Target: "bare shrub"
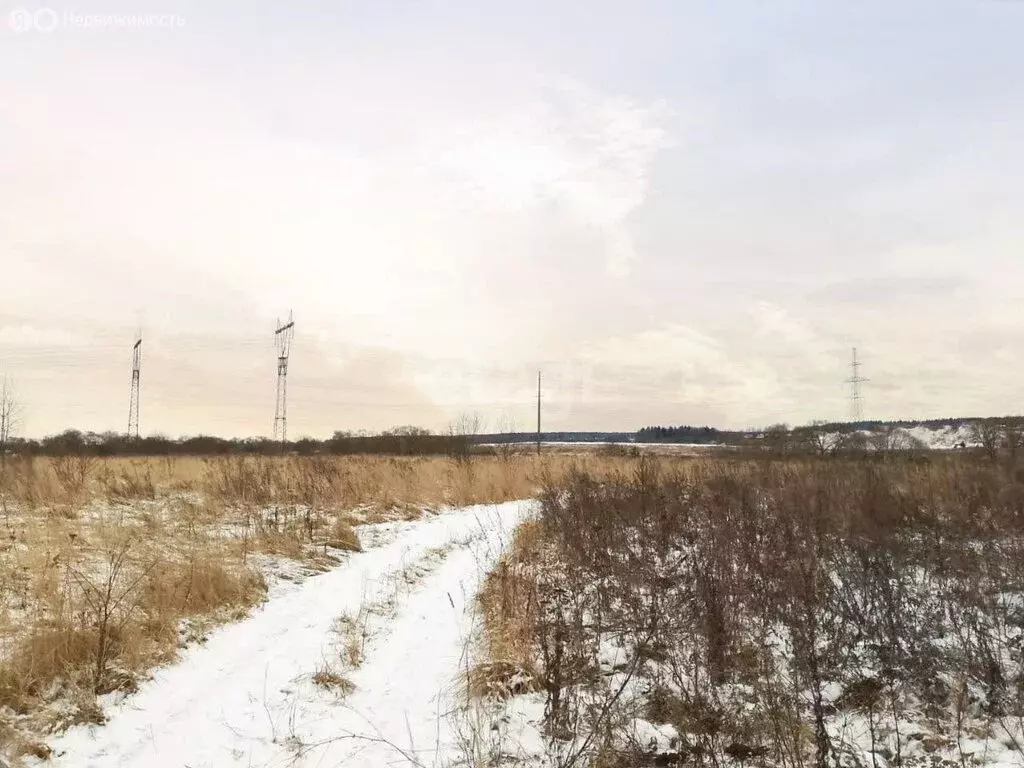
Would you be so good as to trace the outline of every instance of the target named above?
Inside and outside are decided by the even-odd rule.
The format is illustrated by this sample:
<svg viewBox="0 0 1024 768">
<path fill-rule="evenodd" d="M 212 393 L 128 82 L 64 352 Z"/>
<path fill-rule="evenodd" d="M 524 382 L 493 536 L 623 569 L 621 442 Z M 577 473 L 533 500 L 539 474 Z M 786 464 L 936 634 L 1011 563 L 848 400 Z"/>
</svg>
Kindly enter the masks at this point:
<svg viewBox="0 0 1024 768">
<path fill-rule="evenodd" d="M 964 734 L 991 734 L 997 726 L 1013 751 L 1024 741 L 1024 669 L 1015 638 L 1024 637 L 1024 523 L 1021 488 L 1015 475 L 966 459 L 944 458 L 922 463 L 893 454 L 884 460 L 701 462 L 669 467 L 647 456 L 633 463 L 631 472 L 602 478 L 574 471 L 545 484 L 540 519 L 523 530 L 531 542 L 529 559 L 509 555 L 489 577 L 483 594 L 492 667 L 481 666 L 476 692 L 489 694 L 516 672 L 507 662 L 509 638 L 531 664 L 546 703 L 545 721 L 557 765 L 566 766 L 585 760 L 689 759 L 715 766 L 747 761 L 797 768 L 857 764 L 864 742 L 851 742 L 844 723 L 854 721 L 866 730 L 870 759 L 877 766 L 898 762 L 913 748 L 914 711 L 924 713 L 935 749 L 962 763 Z M 680 737 L 674 751 L 651 755 L 629 735 L 637 715 L 673 726 Z M 504 594 L 525 589 L 512 611 L 501 608 Z"/>
<path fill-rule="evenodd" d="M 68 497 L 75 499 L 81 496 L 85 491 L 89 480 L 96 465 L 96 458 L 87 454 L 63 455 L 53 457 L 51 465 L 52 471 L 61 488 Z"/>
<path fill-rule="evenodd" d="M 103 692 L 108 661 L 112 653 L 111 646 L 132 618 L 139 605 L 140 587 L 148 571 L 155 567 L 155 562 L 133 569 L 130 555 L 134 541 L 126 536 L 123 540 L 114 542 L 107 552 L 99 573 L 91 573 L 84 568 L 68 565 L 68 572 L 91 616 L 91 622 L 96 634 L 93 686 L 97 693 Z"/>
<path fill-rule="evenodd" d="M 334 670 L 328 665 L 322 665 L 317 670 L 312 678 L 314 683 L 319 687 L 337 694 L 343 697 L 348 695 L 354 691 L 355 687 L 353 683 L 342 675 Z"/>
<path fill-rule="evenodd" d="M 152 500 L 156 498 L 156 491 L 150 467 L 145 461 L 132 462 L 130 466 L 119 471 L 113 467 L 103 466 L 97 476 L 99 486 L 104 496 L 111 500 L 125 502 L 136 500 Z"/>
<path fill-rule="evenodd" d="M 179 642 L 180 620 L 194 616 L 210 617 L 226 607 L 235 612 L 261 599 L 267 587 L 258 573 L 226 566 L 222 551 L 194 549 L 185 560 L 171 559 L 155 551 L 132 530 L 113 527 L 93 530 L 91 543 L 76 535 L 65 538 L 61 551 L 47 558 L 23 597 L 28 623 L 6 643 L 6 653 L 0 660 L 0 705 L 27 714 L 45 706 L 51 698 L 67 691 L 82 693 L 79 709 L 88 708 L 91 694 L 134 689 L 136 676 L 153 663 L 170 659 Z"/>
</svg>

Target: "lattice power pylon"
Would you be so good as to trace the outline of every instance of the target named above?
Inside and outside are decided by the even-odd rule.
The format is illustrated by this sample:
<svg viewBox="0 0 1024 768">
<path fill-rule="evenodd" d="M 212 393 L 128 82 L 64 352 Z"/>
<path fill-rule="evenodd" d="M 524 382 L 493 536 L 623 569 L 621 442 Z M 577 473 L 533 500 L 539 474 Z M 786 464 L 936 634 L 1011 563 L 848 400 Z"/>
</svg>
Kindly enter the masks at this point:
<svg viewBox="0 0 1024 768">
<path fill-rule="evenodd" d="M 132 359 L 132 370 L 128 426 L 127 435 L 129 439 L 139 439 L 139 411 L 140 389 L 141 351 L 142 338 L 140 333 L 133 346 Z"/>
<path fill-rule="evenodd" d="M 282 325 L 279 320 L 274 335 L 277 354 L 277 388 L 273 435 L 273 440 L 280 440 L 283 445 L 287 440 L 287 374 L 289 353 L 294 334 L 294 322 L 290 311 L 288 322 Z"/>
<path fill-rule="evenodd" d="M 856 423 L 863 420 L 863 399 L 860 384 L 870 381 L 860 375 L 860 368 L 862 364 L 858 361 L 857 348 L 852 348 L 851 377 L 848 382 L 851 386 L 851 417 L 853 422 Z"/>
</svg>

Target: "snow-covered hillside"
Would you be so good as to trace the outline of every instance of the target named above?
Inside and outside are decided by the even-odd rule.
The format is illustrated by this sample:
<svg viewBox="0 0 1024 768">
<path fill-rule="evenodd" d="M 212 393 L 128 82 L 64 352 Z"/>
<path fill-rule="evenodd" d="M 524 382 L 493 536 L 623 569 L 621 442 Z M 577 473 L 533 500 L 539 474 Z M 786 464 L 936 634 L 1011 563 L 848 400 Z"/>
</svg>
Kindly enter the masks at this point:
<svg viewBox="0 0 1024 768">
<path fill-rule="evenodd" d="M 961 446 L 976 447 L 977 441 L 973 426 L 969 424 L 962 424 L 958 426 L 947 426 L 934 429 L 923 425 L 905 428 L 907 433 L 926 447 L 933 450 L 950 450 Z"/>
</svg>

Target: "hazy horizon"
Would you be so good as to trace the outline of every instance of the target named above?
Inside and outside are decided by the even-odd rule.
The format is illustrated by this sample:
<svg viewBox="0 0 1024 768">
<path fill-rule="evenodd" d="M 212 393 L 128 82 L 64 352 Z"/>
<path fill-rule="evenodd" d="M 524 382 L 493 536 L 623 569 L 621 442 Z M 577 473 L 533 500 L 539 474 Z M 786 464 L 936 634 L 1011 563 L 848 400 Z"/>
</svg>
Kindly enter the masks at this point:
<svg viewBox="0 0 1024 768">
<path fill-rule="evenodd" d="M 850 347 L 862 354 L 866 420 L 1019 414 L 1021 324 L 1024 142 L 1024 2 L 956 0 L 822 4 L 806 0 L 771 3 L 521 3 L 269 4 L 148 2 L 26 5 L 30 24 L 11 3 L 0 18 L 0 99 L 7 106 L 0 128 L 0 366 L 22 407 L 21 435 L 126 429 L 132 343 L 142 330 L 141 433 L 269 436 L 274 414 L 274 320 L 295 311 L 296 334 L 289 370 L 289 437 L 413 424 L 439 431 L 462 413 L 478 413 L 486 427 L 534 428 L 536 370 L 544 370 L 544 429 L 631 431 L 646 425 L 689 424 L 730 428 L 847 420 Z M 163 18 L 123 26 L 107 13 Z"/>
</svg>

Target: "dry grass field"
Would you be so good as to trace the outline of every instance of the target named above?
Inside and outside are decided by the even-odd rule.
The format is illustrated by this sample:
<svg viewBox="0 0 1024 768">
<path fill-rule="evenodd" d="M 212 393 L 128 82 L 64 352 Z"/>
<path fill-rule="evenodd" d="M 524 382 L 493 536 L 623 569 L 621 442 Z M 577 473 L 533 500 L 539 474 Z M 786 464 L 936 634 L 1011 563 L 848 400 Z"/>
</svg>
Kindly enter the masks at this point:
<svg viewBox="0 0 1024 768">
<path fill-rule="evenodd" d="M 579 472 L 552 481 L 543 492 L 539 517 L 520 526 L 511 546 L 481 591 L 481 663 L 467 676 L 470 694 L 492 702 L 488 722 L 512 722 L 515 744 L 492 741 L 489 766 L 510 750 L 531 754 L 546 766 L 616 768 L 681 765 L 882 768 L 889 766 L 1007 766 L 1024 764 L 1024 474 L 1018 465 L 940 456 L 928 461 L 701 461 L 673 465 L 646 456 L 612 479 Z"/>
<path fill-rule="evenodd" d="M 361 544 L 354 528 L 359 524 L 414 517 L 446 507 L 503 501 L 536 495 L 543 477 L 560 477 L 572 467 L 583 467 L 603 477 L 624 460 L 612 457 L 510 455 L 467 459 L 352 457 L 265 457 L 124 459 L 69 456 L 50 458 L 7 458 L 0 486 L 0 754 L 46 756 L 46 747 L 35 737 L 76 723 L 102 721 L 96 695 L 131 690 L 152 666 L 170 661 L 182 645 L 199 640 L 214 624 L 240 618 L 266 596 L 268 575 L 285 578 L 328 568 Z"/>
<path fill-rule="evenodd" d="M 516 748 L 558 766 L 613 768 L 653 765 L 857 767 L 1012 765 L 1024 759 L 1024 480 L 1016 461 L 969 456 L 758 459 L 689 458 L 597 451 L 446 458 L 280 457 L 101 459 L 77 456 L 7 462 L 0 503 L 0 755 L 47 757 L 44 736 L 76 723 L 103 722 L 102 696 L 132 691 L 148 673 L 220 623 L 241 619 L 281 583 L 334 567 L 352 550 L 377 545 L 364 524 L 415 519 L 452 507 L 538 497 L 540 515 L 516 528 L 506 554 L 484 582 L 479 600 L 483 622 L 468 691 L 489 708 L 481 734 L 495 723 L 519 723 Z M 389 610 L 387 599 L 338 619 L 336 641 L 346 662 L 319 670 L 318 685 L 344 690 L 346 669 L 359 669 L 366 637 Z M 492 755 L 497 766 L 510 745 L 498 743 Z"/>
</svg>

